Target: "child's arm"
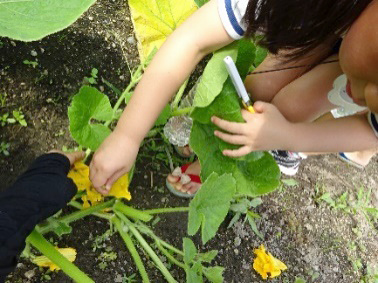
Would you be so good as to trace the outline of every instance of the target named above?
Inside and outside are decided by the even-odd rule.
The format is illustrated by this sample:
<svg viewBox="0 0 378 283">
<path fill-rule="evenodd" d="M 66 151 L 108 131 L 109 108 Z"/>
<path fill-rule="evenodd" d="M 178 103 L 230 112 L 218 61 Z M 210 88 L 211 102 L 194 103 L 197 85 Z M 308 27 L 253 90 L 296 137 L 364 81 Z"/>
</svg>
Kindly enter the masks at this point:
<svg viewBox="0 0 378 283">
<path fill-rule="evenodd" d="M 257 113 L 252 114 L 242 109 L 242 115 L 247 123 L 235 123 L 223 120 L 214 116 L 211 121 L 226 132 L 215 131 L 215 135 L 225 141 L 234 144 L 242 145 L 238 150 L 223 150 L 224 155 L 232 157 L 236 157 L 245 155 L 253 151 L 278 149 L 303 152 L 350 152 L 375 148 L 378 146 L 378 141 L 377 137 L 374 133 L 377 129 L 373 130 L 369 123 L 365 114 L 357 115 L 320 122 L 306 123 L 292 123 L 286 120 L 274 105 L 267 103 L 257 102 L 253 105 Z"/>
<path fill-rule="evenodd" d="M 233 41 L 224 28 L 218 13 L 217 0 L 212 0 L 197 11 L 176 30 L 171 35 L 159 50 L 144 74 L 142 79 L 135 90 L 131 100 L 124 111 L 115 130 L 104 142 L 93 157 L 90 167 L 90 177 L 93 184 L 100 193 L 106 194 L 112 183 L 131 169 L 134 162 L 141 142 L 154 123 L 161 111 L 192 71 L 200 60 L 207 54 L 228 44 Z"/>
<path fill-rule="evenodd" d="M 13 270 L 16 265 L 18 256 L 22 251 L 25 245 L 25 239 L 38 223 L 54 214 L 64 207 L 75 194 L 77 190 L 76 186 L 71 179 L 67 178 L 67 174 L 72 164 L 84 157 L 84 152 L 76 152 L 67 154 L 53 153 L 43 155 L 37 158 L 24 174 L 23 173 L 11 187 L 0 193 L 0 282 L 4 281 L 6 276 Z"/>
</svg>

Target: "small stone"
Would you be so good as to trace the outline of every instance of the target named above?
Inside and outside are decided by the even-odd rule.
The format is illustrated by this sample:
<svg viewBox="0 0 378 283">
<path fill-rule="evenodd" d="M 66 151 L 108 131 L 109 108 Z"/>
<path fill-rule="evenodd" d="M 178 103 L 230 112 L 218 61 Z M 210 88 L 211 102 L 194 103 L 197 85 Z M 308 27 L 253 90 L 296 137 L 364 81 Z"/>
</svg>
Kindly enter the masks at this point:
<svg viewBox="0 0 378 283">
<path fill-rule="evenodd" d="M 237 236 L 237 238 L 236 236 L 234 240 L 234 244 L 236 247 L 240 246 L 241 242 L 241 238 Z"/>
<path fill-rule="evenodd" d="M 236 255 L 240 254 L 239 253 L 239 250 L 238 249 L 234 249 L 235 256 Z"/>
<path fill-rule="evenodd" d="M 114 43 L 111 44 L 112 48 L 116 48 L 116 44 Z"/>
<path fill-rule="evenodd" d="M 33 56 L 35 57 L 39 54 L 34 50 L 33 50 L 29 53 Z"/>
<path fill-rule="evenodd" d="M 13 41 L 10 41 L 11 45 L 15 47 L 16 45 L 17 44 Z"/>
<path fill-rule="evenodd" d="M 122 76 L 119 76 L 120 81 L 121 80 L 125 80 L 125 76 L 124 75 L 120 75 Z"/>
<path fill-rule="evenodd" d="M 104 90 L 104 86 L 99 86 L 99 90 L 102 92 L 104 92 L 105 88 Z"/>
<path fill-rule="evenodd" d="M 88 18 L 91 22 L 93 20 L 93 16 L 89 16 Z"/>
<path fill-rule="evenodd" d="M 45 51 L 45 49 L 44 48 L 40 48 L 41 53 L 43 54 Z"/>
<path fill-rule="evenodd" d="M 30 270 L 24 273 L 24 276 L 28 279 L 30 279 L 34 277 L 35 276 L 35 272 L 34 269 L 32 270 Z"/>
<path fill-rule="evenodd" d="M 134 45 L 136 43 L 134 38 L 135 37 L 131 36 L 126 39 L 126 40 L 129 44 Z"/>
</svg>

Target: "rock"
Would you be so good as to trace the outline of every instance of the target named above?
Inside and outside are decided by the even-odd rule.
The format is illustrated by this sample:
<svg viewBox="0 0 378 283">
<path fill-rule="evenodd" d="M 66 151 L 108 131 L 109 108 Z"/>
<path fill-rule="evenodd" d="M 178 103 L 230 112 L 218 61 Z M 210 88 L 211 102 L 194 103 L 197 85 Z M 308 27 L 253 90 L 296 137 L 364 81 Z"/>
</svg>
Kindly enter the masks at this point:
<svg viewBox="0 0 378 283">
<path fill-rule="evenodd" d="M 134 45 L 135 45 L 136 42 L 133 36 L 131 36 L 126 39 L 126 40 L 129 44 Z"/>
<path fill-rule="evenodd" d="M 241 242 L 241 238 L 237 236 L 237 238 L 236 236 L 234 240 L 234 244 L 236 247 L 240 246 Z"/>
<path fill-rule="evenodd" d="M 123 281 L 123 279 L 121 275 L 119 274 L 117 274 L 116 279 L 115 277 L 114 282 L 118 283 L 122 283 Z"/>
<path fill-rule="evenodd" d="M 34 50 L 33 50 L 29 53 L 33 56 L 35 57 L 39 54 Z"/>
<path fill-rule="evenodd" d="M 24 276 L 28 279 L 30 279 L 34 277 L 35 276 L 35 272 L 34 269 L 32 270 L 30 270 L 24 273 Z"/>
</svg>

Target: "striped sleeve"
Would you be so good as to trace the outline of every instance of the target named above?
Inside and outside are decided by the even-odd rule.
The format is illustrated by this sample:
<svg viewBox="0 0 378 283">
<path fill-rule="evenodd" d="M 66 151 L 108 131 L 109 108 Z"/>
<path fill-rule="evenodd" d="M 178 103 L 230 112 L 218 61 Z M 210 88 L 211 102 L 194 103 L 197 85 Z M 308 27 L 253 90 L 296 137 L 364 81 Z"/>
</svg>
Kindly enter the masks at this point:
<svg viewBox="0 0 378 283">
<path fill-rule="evenodd" d="M 368 112 L 368 120 L 377 138 L 378 138 L 378 114 L 372 112 Z"/>
<path fill-rule="evenodd" d="M 246 26 L 243 20 L 246 10 L 248 4 L 248 0 L 218 0 L 218 9 L 221 20 L 225 29 L 230 36 L 232 38 L 236 40 L 242 38 L 246 29 Z"/>
</svg>

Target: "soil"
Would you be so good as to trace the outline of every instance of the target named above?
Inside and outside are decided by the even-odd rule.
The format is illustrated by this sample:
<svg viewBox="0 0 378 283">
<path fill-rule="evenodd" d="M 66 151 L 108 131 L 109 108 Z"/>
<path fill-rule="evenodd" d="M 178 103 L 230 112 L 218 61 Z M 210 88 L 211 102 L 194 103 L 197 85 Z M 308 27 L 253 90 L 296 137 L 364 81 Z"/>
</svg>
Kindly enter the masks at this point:
<svg viewBox="0 0 378 283">
<path fill-rule="evenodd" d="M 192 238 L 201 252 L 215 249 L 220 252 L 214 261 L 225 268 L 225 282 L 264 282 L 252 268 L 253 250 L 262 244 L 275 256 L 287 264 L 288 270 L 271 282 L 294 282 L 296 278 L 302 278 L 309 282 L 335 282 L 350 283 L 367 281 L 368 267 L 378 269 L 378 222 L 365 216 L 363 206 L 358 205 L 358 190 L 372 191 L 366 206 L 378 208 L 377 173 L 377 159 L 373 159 L 363 171 L 346 164 L 331 154 L 309 158 L 303 161 L 294 186 L 282 185 L 280 189 L 262 198 L 263 202 L 255 211 L 262 216 L 257 222 L 257 227 L 264 236 L 264 241 L 255 235 L 248 223 L 241 219 L 231 228 L 227 228 L 231 216 L 222 224 L 216 237 L 203 247 L 198 234 Z M 98 0 L 75 24 L 63 31 L 47 37 L 40 41 L 25 43 L 2 38 L 0 46 L 0 97 L 6 97 L 6 101 L 0 107 L 0 115 L 21 109 L 28 124 L 25 128 L 18 124 L 1 127 L 0 140 L 10 144 L 8 157 L 1 155 L 0 165 L 1 191 L 11 184 L 27 167 L 35 157 L 51 149 L 77 146 L 69 135 L 67 109 L 71 98 L 86 81 L 83 77 L 89 77 L 93 68 L 99 69 L 96 87 L 108 94 L 113 103 L 117 96 L 101 79 L 106 80 L 122 91 L 127 85 L 130 77 L 129 69 L 135 68 L 139 63 L 136 41 L 127 2 L 123 0 Z M 97 282 L 122 282 L 122 277 L 136 274 L 136 282 L 141 282 L 138 272 L 121 238 L 116 233 L 105 237 L 105 241 L 96 245 L 95 241 L 109 229 L 108 222 L 91 216 L 72 224 L 73 232 L 60 238 L 50 233 L 47 238 L 62 247 L 74 247 L 79 251 L 75 264 Z M 165 153 L 166 145 L 160 137 L 146 140 L 138 158 L 135 175 L 130 187 L 133 198 L 128 204 L 141 209 L 165 207 L 187 206 L 190 201 L 172 196 L 165 188 L 165 177 L 170 170 Z M 152 227 L 157 235 L 178 248 L 182 248 L 182 238 L 187 236 L 187 213 L 175 213 L 159 216 L 161 220 Z M 17 268 L 8 278 L 8 282 L 73 282 L 63 272 L 51 273 L 37 267 L 27 260 L 21 259 Z M 335 200 L 344 193 L 348 193 L 347 207 L 332 208 L 326 202 L 318 199 L 327 191 Z M 146 255 L 142 255 L 152 282 L 166 282 Z M 101 268 L 100 254 L 106 251 L 115 251 L 118 257 Z M 173 276 L 180 282 L 185 282 L 185 271 L 170 266 Z M 23 64 L 24 60 L 38 62 L 38 66 Z M 174 155 L 175 166 L 184 161 Z"/>
</svg>

